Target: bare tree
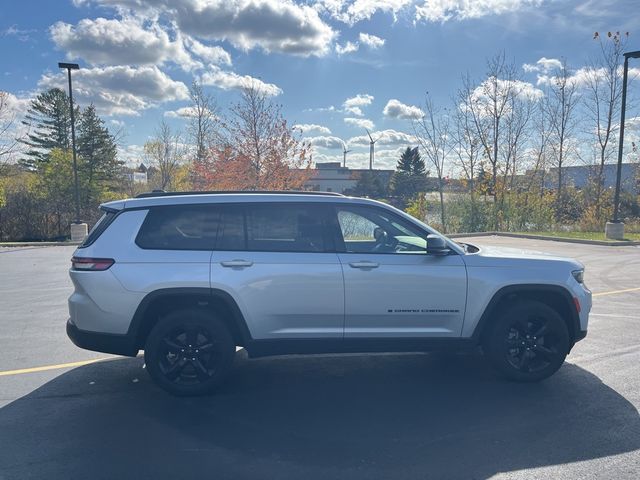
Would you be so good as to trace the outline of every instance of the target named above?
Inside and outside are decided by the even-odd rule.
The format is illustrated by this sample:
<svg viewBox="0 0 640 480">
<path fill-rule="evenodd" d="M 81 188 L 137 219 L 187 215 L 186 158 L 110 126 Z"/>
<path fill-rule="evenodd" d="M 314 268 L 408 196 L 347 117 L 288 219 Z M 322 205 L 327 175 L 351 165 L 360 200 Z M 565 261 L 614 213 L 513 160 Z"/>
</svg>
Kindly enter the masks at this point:
<svg viewBox="0 0 640 480">
<path fill-rule="evenodd" d="M 186 155 L 186 150 L 181 141 L 180 134 L 173 131 L 169 125 L 162 119 L 156 131 L 155 138 L 145 143 L 144 148 L 144 153 L 148 163 L 158 170 L 159 177 L 157 181 L 157 188 L 164 190 L 172 190 L 177 187 L 178 181 L 177 177 L 181 163 Z"/>
<path fill-rule="evenodd" d="M 548 94 L 545 100 L 544 105 L 550 136 L 549 146 L 552 154 L 551 159 L 552 164 L 557 168 L 556 216 L 560 218 L 564 198 L 563 185 L 563 169 L 566 165 L 567 158 L 570 145 L 569 141 L 573 134 L 577 123 L 575 115 L 579 98 L 575 82 L 571 78 L 571 73 L 564 59 L 555 74 L 551 77 Z"/>
<path fill-rule="evenodd" d="M 190 119 L 188 127 L 188 133 L 190 140 L 194 147 L 193 160 L 196 165 L 202 165 L 207 161 L 212 147 L 214 143 L 218 118 L 217 113 L 218 108 L 214 97 L 204 92 L 200 83 L 194 81 L 191 86 L 190 91 L 191 106 Z M 202 186 L 202 179 L 195 175 L 192 181 L 197 190 Z M 191 171 L 198 171 L 197 167 Z"/>
<path fill-rule="evenodd" d="M 447 114 L 434 106 L 433 101 L 427 93 L 424 107 L 425 111 L 425 115 L 420 119 L 413 122 L 413 127 L 414 133 L 417 138 L 423 153 L 434 167 L 438 180 L 438 189 L 440 200 L 441 220 L 442 228 L 446 233 L 446 221 L 444 195 L 444 174 L 445 164 L 452 148 L 450 133 L 450 120 Z"/>
<path fill-rule="evenodd" d="M 0 176 L 4 174 L 5 166 L 12 160 L 18 146 L 19 142 L 15 135 L 16 113 L 10 103 L 9 92 L 0 91 Z"/>
<path fill-rule="evenodd" d="M 620 67 L 628 33 L 622 35 L 618 32 L 608 32 L 606 38 L 596 33 L 594 37 L 599 43 L 600 53 L 597 59 L 592 60 L 586 71 L 586 81 L 587 93 L 584 100 L 584 104 L 592 125 L 591 131 L 595 130 L 596 142 L 596 159 L 597 165 L 596 176 L 595 205 L 598 213 L 600 209 L 600 202 L 603 190 L 603 172 L 605 163 L 615 154 L 615 141 L 616 133 L 619 127 L 616 121 L 619 115 L 622 86 L 622 80 L 620 74 Z"/>
</svg>

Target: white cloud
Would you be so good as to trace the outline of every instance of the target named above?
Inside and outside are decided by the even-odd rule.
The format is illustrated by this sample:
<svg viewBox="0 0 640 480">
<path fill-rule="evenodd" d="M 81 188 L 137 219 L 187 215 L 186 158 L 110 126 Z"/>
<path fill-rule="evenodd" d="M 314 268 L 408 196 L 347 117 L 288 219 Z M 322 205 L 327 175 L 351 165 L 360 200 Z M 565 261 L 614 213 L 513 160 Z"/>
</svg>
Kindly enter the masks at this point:
<svg viewBox="0 0 640 480">
<path fill-rule="evenodd" d="M 314 137 L 310 137 L 303 139 L 311 144 L 311 145 L 328 149 L 343 149 L 344 143 L 340 138 L 333 136 L 318 136 Z"/>
<path fill-rule="evenodd" d="M 204 85 L 214 86 L 224 90 L 250 88 L 255 88 L 263 92 L 268 96 L 275 96 L 279 95 L 283 92 L 277 85 L 263 82 L 262 80 L 246 75 L 240 75 L 234 72 L 221 70 L 220 68 L 211 64 L 209 70 L 200 76 L 200 82 Z"/>
<path fill-rule="evenodd" d="M 161 14 L 176 24 L 183 33 L 199 38 L 214 40 L 225 40 L 244 51 L 259 48 L 268 52 L 277 52 L 305 56 L 314 55 L 321 56 L 328 53 L 336 33 L 322 20 L 315 9 L 307 5 L 299 5 L 290 0 L 93 0 L 93 3 L 133 10 L 137 14 L 150 18 Z"/>
<path fill-rule="evenodd" d="M 188 89 L 184 83 L 172 79 L 154 66 L 137 67 L 119 66 L 112 66 L 81 69 L 74 73 L 74 96 L 80 105 L 94 104 L 102 115 L 138 115 L 140 111 L 164 102 L 178 100 L 185 100 L 189 98 Z M 42 76 L 38 83 L 38 88 L 66 88 L 66 76 L 63 72 L 54 74 L 48 72 Z"/>
<path fill-rule="evenodd" d="M 144 145 L 131 144 L 126 146 L 118 147 L 118 158 L 122 161 L 124 161 L 127 166 L 132 167 L 138 167 L 142 162 L 143 164 L 145 159 L 144 150 Z"/>
<path fill-rule="evenodd" d="M 414 0 L 356 0 L 352 1 L 338 0 L 318 0 L 315 4 L 315 8 L 321 12 L 329 15 L 333 18 L 347 24 L 352 25 L 361 21 L 369 19 L 378 12 L 391 14 L 395 22 L 398 12 L 412 4 Z"/>
<path fill-rule="evenodd" d="M 562 63 L 559 59 L 542 57 L 534 64 L 524 64 L 523 69 L 527 72 L 541 72 L 546 73 L 562 67 Z"/>
<path fill-rule="evenodd" d="M 354 42 L 348 41 L 346 43 L 341 45 L 341 44 L 336 43 L 335 48 L 336 53 L 339 55 L 347 54 L 352 53 L 358 51 L 359 47 L 359 46 L 358 42 Z"/>
<path fill-rule="evenodd" d="M 507 80 L 497 79 L 496 83 L 496 87 L 498 95 L 506 95 L 509 93 L 513 93 L 522 99 L 535 100 L 544 97 L 544 92 L 533 85 L 531 83 L 519 80 Z M 493 92 L 494 86 L 494 77 L 488 78 L 475 88 L 472 95 L 475 100 L 481 103 L 488 100 L 487 92 Z"/>
<path fill-rule="evenodd" d="M 490 15 L 499 15 L 518 11 L 527 8 L 536 7 L 542 4 L 544 0 L 425 0 L 423 4 L 415 7 L 415 15 L 416 21 L 439 22 L 445 22 L 451 20 L 462 20 L 479 18 Z"/>
<path fill-rule="evenodd" d="M 320 134 L 327 135 L 331 135 L 331 130 L 327 127 L 316 124 L 295 124 L 292 128 L 301 132 L 301 133 L 316 132 Z"/>
<path fill-rule="evenodd" d="M 144 23 L 133 18 L 115 19 L 96 18 L 98 19 L 83 19 L 75 26 L 62 22 L 58 22 L 51 26 L 49 30 L 52 39 L 58 48 L 66 51 L 69 59 L 81 58 L 93 65 L 158 65 L 170 60 L 186 70 L 202 67 L 201 63 L 193 60 L 184 47 L 178 33 L 176 40 L 171 40 L 168 34 L 157 23 L 151 22 Z"/>
<path fill-rule="evenodd" d="M 348 118 L 344 118 L 344 122 L 350 125 L 371 130 L 376 127 L 375 126 L 374 124 L 371 120 L 359 118 L 354 118 L 346 117 Z"/>
<path fill-rule="evenodd" d="M 357 94 L 356 96 L 348 98 L 344 101 L 343 106 L 343 111 L 352 115 L 358 116 L 362 116 L 364 115 L 361 108 L 370 105 L 374 99 L 373 95 L 365 94 Z"/>
<path fill-rule="evenodd" d="M 191 106 L 185 106 L 178 109 L 169 111 L 165 111 L 163 115 L 169 118 L 191 118 L 197 116 L 197 112 L 195 108 Z"/>
<path fill-rule="evenodd" d="M 396 99 L 390 99 L 384 108 L 383 114 L 391 118 L 416 120 L 421 118 L 424 116 L 424 112 L 419 108 L 415 106 L 405 104 Z"/>
<path fill-rule="evenodd" d="M 594 69 L 590 67 L 582 67 L 570 73 L 567 79 L 567 83 L 577 88 L 583 88 L 589 85 L 589 83 L 595 80 L 601 82 L 605 80 L 608 74 L 606 68 L 600 68 Z M 546 74 L 541 74 L 537 76 L 537 85 L 553 85 L 557 80 L 557 76 Z M 629 82 L 640 76 L 640 68 L 630 68 L 628 71 L 628 76 Z M 623 74 L 623 67 L 619 67 L 617 72 L 619 77 L 622 78 Z"/>
<path fill-rule="evenodd" d="M 229 53 L 219 46 L 208 46 L 190 37 L 186 37 L 184 41 L 187 47 L 193 54 L 207 62 L 215 64 L 220 64 L 231 65 L 232 63 Z"/>
<path fill-rule="evenodd" d="M 371 136 L 376 140 L 376 145 L 398 146 L 401 145 L 408 146 L 417 144 L 417 140 L 415 136 L 402 132 L 391 129 L 384 130 L 375 132 L 371 132 Z M 350 138 L 347 143 L 350 145 L 368 146 L 370 142 L 368 135 L 363 135 Z"/>
<path fill-rule="evenodd" d="M 377 36 L 370 34 L 360 32 L 359 36 L 359 40 L 361 44 L 363 44 L 372 49 L 376 49 L 381 47 L 385 44 L 386 40 Z"/>
</svg>

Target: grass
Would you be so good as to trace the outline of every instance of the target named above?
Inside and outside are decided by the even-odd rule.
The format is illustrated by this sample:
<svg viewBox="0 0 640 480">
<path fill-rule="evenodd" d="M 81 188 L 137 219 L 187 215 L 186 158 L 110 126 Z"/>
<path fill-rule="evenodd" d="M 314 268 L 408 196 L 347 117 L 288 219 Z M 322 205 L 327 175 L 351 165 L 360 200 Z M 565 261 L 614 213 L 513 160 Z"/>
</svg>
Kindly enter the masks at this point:
<svg viewBox="0 0 640 480">
<path fill-rule="evenodd" d="M 604 232 L 591 232 L 569 231 L 538 231 L 534 232 L 516 232 L 518 233 L 536 235 L 567 238 L 589 240 L 613 241 L 613 240 L 606 238 Z M 631 233 L 625 232 L 625 236 L 623 241 L 640 241 L 640 233 Z"/>
</svg>

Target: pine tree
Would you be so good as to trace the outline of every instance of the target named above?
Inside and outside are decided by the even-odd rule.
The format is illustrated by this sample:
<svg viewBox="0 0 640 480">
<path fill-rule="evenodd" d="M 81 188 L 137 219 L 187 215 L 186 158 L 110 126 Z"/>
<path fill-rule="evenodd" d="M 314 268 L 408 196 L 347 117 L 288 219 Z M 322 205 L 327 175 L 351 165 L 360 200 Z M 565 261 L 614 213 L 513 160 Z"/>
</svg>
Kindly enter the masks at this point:
<svg viewBox="0 0 640 480">
<path fill-rule="evenodd" d="M 396 169 L 391 181 L 391 190 L 393 195 L 398 198 L 403 205 L 406 205 L 417 193 L 426 189 L 426 177 L 428 173 L 426 170 L 425 164 L 420 155 L 418 147 L 412 148 L 408 147 L 402 154 L 397 164 Z"/>
<path fill-rule="evenodd" d="M 117 177 L 121 164 L 117 159 L 117 147 L 115 139 L 110 133 L 104 122 L 97 114 L 94 106 L 90 105 L 81 114 L 77 132 L 77 155 L 82 158 L 82 172 L 80 172 L 86 183 L 86 189 L 82 204 L 91 206 L 94 197 L 110 187 L 110 185 Z"/>
<path fill-rule="evenodd" d="M 21 160 L 21 164 L 30 170 L 35 171 L 42 164 L 48 161 L 51 150 L 56 148 L 67 151 L 71 145 L 71 127 L 69 99 L 66 93 L 62 89 L 54 88 L 38 94 L 32 101 L 25 118 L 22 123 L 29 128 L 29 133 L 20 141 L 30 148 L 25 152 L 25 157 Z"/>
</svg>

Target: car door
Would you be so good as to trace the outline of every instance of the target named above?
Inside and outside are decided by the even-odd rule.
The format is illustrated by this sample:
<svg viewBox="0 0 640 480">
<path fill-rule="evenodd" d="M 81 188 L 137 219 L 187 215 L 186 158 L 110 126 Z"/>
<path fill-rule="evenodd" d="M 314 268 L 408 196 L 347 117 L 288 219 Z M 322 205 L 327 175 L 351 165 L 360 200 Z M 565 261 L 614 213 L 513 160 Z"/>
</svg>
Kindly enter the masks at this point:
<svg viewBox="0 0 640 480">
<path fill-rule="evenodd" d="M 334 224 L 338 238 L 339 259 L 342 265 L 345 284 L 345 337 L 455 337 L 461 334 L 466 301 L 466 270 L 462 257 L 453 251 L 451 255 L 439 256 L 426 254 L 426 238 L 429 233 L 384 207 L 347 205 L 337 204 L 335 208 Z"/>
<path fill-rule="evenodd" d="M 319 203 L 296 203 L 288 202 L 272 203 L 256 202 L 229 207 L 225 215 L 224 225 L 211 260 L 211 287 L 227 290 L 239 305 L 254 339 L 342 337 L 344 324 L 344 292 L 341 266 L 334 249 L 328 221 L 329 209 Z"/>
</svg>

